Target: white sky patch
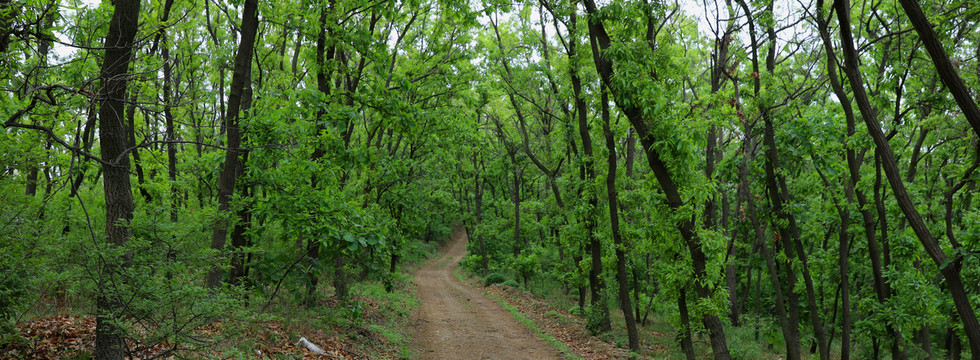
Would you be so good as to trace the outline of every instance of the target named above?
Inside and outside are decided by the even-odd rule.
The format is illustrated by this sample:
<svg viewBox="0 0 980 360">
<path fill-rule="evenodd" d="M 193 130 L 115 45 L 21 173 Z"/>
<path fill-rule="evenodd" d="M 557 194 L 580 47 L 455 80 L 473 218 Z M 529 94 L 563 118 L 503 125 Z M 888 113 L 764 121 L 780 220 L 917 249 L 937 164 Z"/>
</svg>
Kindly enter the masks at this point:
<svg viewBox="0 0 980 360">
<path fill-rule="evenodd" d="M 99 7 L 99 0 L 68 0 L 62 2 L 58 8 L 60 21 L 58 25 L 63 25 L 67 31 L 71 28 L 72 24 L 78 17 L 79 12 L 93 10 Z M 58 41 L 53 44 L 52 49 L 56 60 L 69 58 L 75 54 L 78 49 L 64 44 L 71 44 L 72 41 L 67 34 L 61 31 L 55 31 L 54 34 Z"/>
</svg>

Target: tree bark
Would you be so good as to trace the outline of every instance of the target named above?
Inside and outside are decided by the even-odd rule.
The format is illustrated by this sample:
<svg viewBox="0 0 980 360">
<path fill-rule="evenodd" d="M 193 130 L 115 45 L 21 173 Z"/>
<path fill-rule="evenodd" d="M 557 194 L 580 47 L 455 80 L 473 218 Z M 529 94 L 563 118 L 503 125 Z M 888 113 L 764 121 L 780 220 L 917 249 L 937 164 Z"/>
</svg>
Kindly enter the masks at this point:
<svg viewBox="0 0 980 360">
<path fill-rule="evenodd" d="M 224 120 L 227 135 L 226 152 L 224 162 L 218 183 L 218 207 L 219 217 L 212 232 L 210 248 L 216 250 L 223 250 L 226 243 L 231 214 L 229 214 L 231 199 L 233 195 L 237 177 L 242 134 L 240 126 L 240 110 L 246 83 L 250 81 L 251 61 L 258 25 L 258 0 L 245 0 L 242 18 L 241 37 L 235 60 L 235 66 L 228 100 L 227 113 Z M 223 275 L 222 270 L 216 266 L 209 271 L 206 282 L 208 288 L 214 290 L 220 286 Z"/>
<path fill-rule="evenodd" d="M 877 113 L 870 101 L 864 87 L 862 76 L 858 67 L 858 55 L 854 47 L 854 42 L 851 28 L 849 0 L 836 0 L 834 4 L 840 26 L 844 63 L 844 70 L 851 85 L 858 107 L 874 143 L 883 168 L 899 207 L 928 254 L 937 266 L 946 281 L 955 306 L 963 324 L 973 354 L 980 354 L 980 325 L 967 295 L 960 273 L 958 257 L 952 261 L 948 261 L 948 257 L 942 249 L 936 238 L 932 235 L 912 201 L 906 189 L 890 145 L 882 132 Z"/>
<path fill-rule="evenodd" d="M 596 178 L 592 144 L 587 115 L 588 108 L 583 93 L 581 80 L 576 67 L 570 66 L 569 71 L 574 97 L 576 120 L 577 118 L 579 136 L 582 142 L 582 161 L 585 172 L 583 191 L 588 203 L 588 214 L 585 219 L 585 226 L 589 240 L 588 249 L 591 259 L 589 278 L 593 316 L 599 316 L 598 331 L 604 331 L 612 330 L 608 307 L 605 300 L 605 282 L 602 273 L 602 248 L 600 240 L 595 233 L 596 222 L 595 213 L 598 206 L 598 201 L 594 186 Z M 577 17 L 576 12 L 572 12 L 570 20 L 568 57 L 574 59 L 577 55 L 577 33 L 576 29 Z"/>
<path fill-rule="evenodd" d="M 678 309 L 682 328 L 679 335 L 681 348 L 687 360 L 695 360 L 696 356 L 693 344 L 692 331 L 691 333 L 689 313 L 687 306 L 687 299 L 685 285 L 681 285 L 682 287 L 679 292 L 678 300 Z"/>
<path fill-rule="evenodd" d="M 600 51 L 608 50 L 612 43 L 603 23 L 598 18 L 599 10 L 594 0 L 584 0 L 587 13 L 592 17 L 588 23 L 594 63 L 603 85 L 613 94 L 617 104 L 624 113 L 636 131 L 647 155 L 647 160 L 666 197 L 667 205 L 676 212 L 684 205 L 676 184 L 666 165 L 655 148 L 656 139 L 636 102 L 631 101 L 625 102 L 629 95 L 619 93 L 613 85 L 614 68 L 612 60 L 605 58 Z M 706 284 L 707 276 L 707 259 L 692 219 L 679 220 L 676 226 L 687 246 L 691 256 L 694 273 L 693 282 L 698 298 L 710 301 L 713 292 Z M 721 320 L 715 313 L 705 312 L 702 318 L 702 323 L 708 331 L 715 360 L 727 360 L 731 358 Z"/>
<path fill-rule="evenodd" d="M 601 107 L 603 122 L 603 129 L 606 146 L 608 150 L 608 174 L 606 181 L 611 232 L 617 259 L 616 265 L 617 271 L 618 292 L 620 307 L 623 313 L 627 332 L 630 350 L 639 351 L 640 349 L 636 320 L 633 315 L 628 279 L 627 262 L 627 253 L 628 245 L 624 243 L 619 229 L 618 196 L 618 191 L 616 187 L 617 165 L 617 158 L 615 146 L 615 137 L 610 127 L 609 102 L 607 94 L 603 89 L 601 96 Z"/>
<path fill-rule="evenodd" d="M 931 24 L 916 0 L 899 0 L 900 3 L 932 60 L 938 74 L 953 96 L 956 102 L 968 121 L 976 135 L 980 136 L 980 109 L 971 96 L 970 92 L 957 72 L 953 64 Z"/>
<path fill-rule="evenodd" d="M 104 179 L 103 183 L 106 208 L 106 220 L 105 229 L 109 248 L 124 246 L 131 237 L 129 222 L 133 219 L 134 204 L 129 173 L 130 163 L 127 151 L 130 145 L 123 117 L 127 90 L 129 66 L 133 58 L 134 40 L 138 30 L 140 0 L 116 0 L 105 43 L 106 51 L 99 77 L 101 85 L 98 96 L 100 102 L 99 113 L 99 135 L 102 158 L 110 164 L 103 166 Z M 119 305 L 120 289 L 113 287 L 114 280 L 122 268 L 130 266 L 132 255 L 124 255 L 122 259 L 107 258 L 99 275 L 98 282 L 95 358 L 101 360 L 122 360 L 125 356 L 125 330 L 116 322 L 122 320 Z"/>
<path fill-rule="evenodd" d="M 168 175 L 170 182 L 171 195 L 170 198 L 170 219 L 173 223 L 178 221 L 179 198 L 180 194 L 176 183 L 177 179 L 176 158 L 176 133 L 172 108 L 174 106 L 172 97 L 173 87 L 173 60 L 171 59 L 169 39 L 166 30 L 161 30 L 161 40 L 163 45 L 161 47 L 161 56 L 164 63 L 163 66 L 163 91 L 164 113 L 166 125 L 166 144 L 168 163 Z M 164 7 L 164 14 L 160 23 L 165 23 L 169 20 L 169 16 L 174 0 L 166 0 Z"/>
</svg>

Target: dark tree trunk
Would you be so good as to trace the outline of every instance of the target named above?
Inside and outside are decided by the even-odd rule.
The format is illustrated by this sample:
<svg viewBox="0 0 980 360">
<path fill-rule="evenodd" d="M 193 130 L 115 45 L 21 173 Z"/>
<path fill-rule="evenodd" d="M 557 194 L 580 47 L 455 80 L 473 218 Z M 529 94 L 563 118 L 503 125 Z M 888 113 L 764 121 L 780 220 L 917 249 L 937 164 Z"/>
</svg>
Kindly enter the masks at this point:
<svg viewBox="0 0 980 360">
<path fill-rule="evenodd" d="M 231 214 L 229 214 L 231 200 L 237 178 L 242 134 L 240 126 L 240 110 L 247 82 L 250 82 L 251 61 L 258 25 L 258 0 L 245 0 L 242 18 L 241 39 L 235 61 L 235 66 L 228 101 L 228 107 L 224 122 L 227 135 L 226 152 L 223 166 L 218 182 L 218 207 L 219 217 L 212 232 L 210 248 L 216 250 L 223 250 L 226 243 Z M 215 265 L 209 272 L 206 283 L 207 287 L 213 290 L 219 288 L 223 275 L 223 271 Z"/>
<path fill-rule="evenodd" d="M 681 288 L 678 298 L 678 307 L 682 329 L 678 335 L 680 339 L 680 344 L 683 352 L 687 360 L 695 360 L 696 356 L 694 348 L 689 316 L 689 312 L 687 307 L 686 290 L 687 289 Z"/>
<path fill-rule="evenodd" d="M 588 109 L 582 89 L 582 84 L 576 67 L 569 67 L 569 73 L 572 84 L 579 135 L 582 142 L 582 161 L 585 172 L 583 194 L 586 198 L 588 203 L 588 214 L 585 218 L 585 227 L 589 241 L 588 249 L 591 259 L 591 264 L 589 276 L 592 312 L 599 319 L 598 330 L 603 331 L 611 330 L 611 324 L 608 307 L 605 300 L 605 284 L 602 272 L 602 248 L 600 240 L 596 235 L 595 230 L 596 225 L 595 212 L 598 206 L 598 199 L 593 185 L 596 179 L 593 151 L 587 113 Z M 577 14 L 573 12 L 570 19 L 570 30 L 574 33 L 569 35 L 570 39 L 568 50 L 568 58 L 576 58 L 577 33 L 574 29 L 577 21 Z"/>
<path fill-rule="evenodd" d="M 726 0 L 728 12 L 728 20 L 723 33 L 716 35 L 712 60 L 710 83 L 712 95 L 717 94 L 722 86 L 725 72 L 728 66 L 729 46 L 734 28 L 735 11 L 731 4 L 731 0 Z M 725 263 L 727 263 L 725 272 L 726 282 L 729 292 L 729 317 L 731 324 L 735 327 L 739 326 L 739 316 L 737 302 L 737 278 L 734 259 L 736 255 L 735 236 L 727 247 Z M 705 158 L 706 162 L 704 173 L 710 184 L 715 182 L 715 162 L 722 157 L 717 145 L 718 132 L 715 126 L 711 125 L 707 133 L 707 141 L 705 149 Z M 715 196 L 711 195 L 705 200 L 703 217 L 705 229 L 711 229 L 716 228 L 716 203 Z M 727 232 L 727 197 L 723 197 L 722 224 Z M 721 30 L 721 18 L 715 18 L 716 29 Z"/>
<path fill-rule="evenodd" d="M 25 191 L 25 195 L 32 197 L 36 195 L 40 170 L 37 164 L 32 163 L 28 165 Z M 48 65 L 47 58 L 53 41 L 47 40 L 40 40 L 38 44 L 38 51 L 40 63 L 43 67 Z M 58 14 L 57 8 L 47 9 L 48 12 L 43 21 L 43 25 L 44 29 L 49 29 L 53 26 L 55 18 Z M 0 6 L 0 11 L 4 11 L 10 2 L 4 2 L 5 6 Z M 48 140 L 45 145 L 45 152 L 47 152 L 50 142 Z M 0 20 L 1 24 L 8 20 Z M 43 198 L 47 199 L 47 192 Z M 43 210 L 42 208 L 41 216 L 43 219 Z M 47 186 L 50 187 L 50 179 Z M 51 164 L 47 164 L 49 168 Z M 12 13 L 7 14 L 12 16 Z M 48 171 L 46 167 L 45 171 Z"/>
<path fill-rule="evenodd" d="M 330 5 L 320 10 L 319 28 L 316 44 L 316 78 L 317 90 L 322 94 L 323 98 L 329 101 L 331 93 L 330 80 L 331 74 L 329 62 L 333 60 L 335 53 L 335 46 L 327 46 L 329 27 L 329 16 L 333 8 L 333 1 Z M 306 272 L 307 281 L 306 306 L 314 305 L 316 292 L 319 282 L 319 272 L 316 267 L 310 266 Z M 312 237 L 306 240 L 306 258 L 311 264 L 320 261 L 321 242 L 319 238 Z M 316 133 L 320 135 L 326 128 L 326 112 L 327 104 L 321 104 L 316 113 Z M 326 154 L 326 150 L 318 145 L 313 151 L 312 158 L 314 162 L 318 161 Z M 315 189 L 320 184 L 315 173 L 311 178 L 311 187 Z M 395 267 L 397 263 L 397 254 L 391 258 L 391 268 Z M 335 259 L 335 263 L 339 261 L 342 266 L 342 259 Z M 338 248 L 338 252 L 343 251 Z"/>
<path fill-rule="evenodd" d="M 26 184 L 25 189 L 25 195 L 32 197 L 36 195 L 37 189 L 37 183 L 39 172 L 39 167 L 35 164 L 31 164 L 27 172 Z"/>
<path fill-rule="evenodd" d="M 475 215 L 476 221 L 474 225 L 474 231 L 475 227 L 482 223 L 483 205 L 483 195 L 485 184 L 481 183 L 480 174 L 481 166 L 478 167 L 477 158 L 478 154 L 474 154 L 474 166 L 475 172 L 474 179 Z M 488 261 L 485 243 L 482 235 L 475 232 L 479 248 L 481 259 L 482 276 L 486 277 L 489 273 L 488 266 Z"/>
<path fill-rule="evenodd" d="M 858 55 L 854 47 L 853 36 L 851 32 L 850 9 L 849 0 L 836 0 L 835 5 L 841 33 L 841 43 L 843 48 L 844 70 L 851 85 L 855 99 L 871 137 L 875 144 L 877 153 L 900 209 L 928 254 L 937 266 L 945 280 L 969 341 L 972 354 L 980 354 L 980 325 L 968 297 L 961 277 L 958 258 L 951 262 L 927 227 L 906 189 L 893 152 L 881 129 L 877 114 L 865 90 L 858 63 Z"/>
<path fill-rule="evenodd" d="M 137 178 L 137 187 L 140 194 L 148 204 L 152 201 L 152 197 L 146 188 L 146 177 L 142 167 L 142 163 L 139 150 L 136 146 L 137 145 L 135 134 L 135 118 L 136 108 L 135 104 L 137 100 L 137 94 L 135 91 L 130 95 L 129 105 L 126 113 L 127 125 L 126 129 L 130 145 L 133 148 L 131 152 L 133 160 L 132 162 Z"/>
<path fill-rule="evenodd" d="M 890 296 L 890 289 L 883 276 L 882 258 L 876 233 L 875 217 L 872 212 L 871 205 L 864 191 L 856 188 L 861 178 L 860 170 L 864 155 L 864 149 L 859 153 L 849 145 L 845 154 L 849 173 L 849 179 L 844 189 L 854 196 L 848 196 L 848 202 L 853 203 L 855 198 L 862 217 L 862 222 L 872 265 L 873 287 L 879 302 L 885 303 Z M 817 16 L 818 29 L 827 55 L 827 64 L 828 78 L 835 94 L 840 102 L 845 115 L 848 137 L 854 137 L 856 133 L 856 123 L 851 101 L 839 79 L 838 72 L 838 62 L 830 36 L 828 21 L 823 18 L 823 13 L 818 11 Z M 901 334 L 889 324 L 886 327 L 894 342 L 901 342 Z M 897 360 L 907 359 L 905 352 L 899 347 L 893 347 L 893 357 Z M 849 308 L 845 307 L 845 312 L 842 319 L 844 330 L 850 329 Z M 847 339 L 842 339 L 842 359 L 846 359 L 849 355 Z M 842 294 L 844 303 L 849 303 L 849 290 Z M 819 0 L 817 4 L 822 9 L 823 1 Z"/>
<path fill-rule="evenodd" d="M 166 30 L 162 30 L 161 37 L 162 42 L 161 51 L 161 56 L 164 63 L 163 68 L 164 79 L 163 90 L 164 114 L 166 125 L 166 144 L 168 163 L 168 175 L 170 182 L 171 195 L 170 198 L 170 219 L 173 223 L 178 221 L 178 214 L 180 195 L 176 182 L 177 178 L 176 141 L 176 133 L 172 108 L 174 106 L 172 97 L 173 87 L 173 58 L 171 60 L 169 39 Z M 170 10 L 175 0 L 167 0 L 165 3 L 164 14 L 161 23 L 166 23 L 169 19 Z"/>
<path fill-rule="evenodd" d="M 628 336 L 630 350 L 640 351 L 636 320 L 633 315 L 628 279 L 627 262 L 627 255 L 628 245 L 624 243 L 619 229 L 618 198 L 618 192 L 616 187 L 617 165 L 617 158 L 615 146 L 615 137 L 610 127 L 609 102 L 607 94 L 603 89 L 601 96 L 601 106 L 605 141 L 608 152 L 608 174 L 606 182 L 611 231 L 617 259 L 616 267 L 617 271 L 618 292 L 620 307 L 623 313 Z"/>
<path fill-rule="evenodd" d="M 749 194 L 747 198 L 748 210 L 748 215 L 756 235 L 756 240 L 759 245 L 768 269 L 775 296 L 775 309 L 778 316 L 786 347 L 787 360 L 800 360 L 802 351 L 800 343 L 799 324 L 798 305 L 794 314 L 792 303 L 784 300 L 784 293 L 773 255 L 769 250 L 761 224 L 757 216 L 753 195 Z M 757 283 L 757 302 L 761 301 L 758 288 L 761 278 Z M 786 296 L 796 297 L 791 287 Z M 790 303 L 790 310 L 788 313 L 786 303 Z"/>
<path fill-rule="evenodd" d="M 793 292 L 796 276 L 791 264 L 794 254 L 802 264 L 802 273 L 806 290 L 809 313 L 821 359 L 829 359 L 825 330 L 819 315 L 814 288 L 807 263 L 807 259 L 796 222 L 795 216 L 784 209 L 784 202 L 789 196 L 788 188 L 784 177 L 776 175 L 776 169 L 780 168 L 779 154 L 775 141 L 775 133 L 771 111 L 767 105 L 760 104 L 759 109 L 764 121 L 764 132 L 766 185 L 775 216 L 781 220 L 781 225 L 777 227 L 777 240 L 782 242 L 784 253 L 787 259 L 786 267 L 788 287 L 787 301 L 789 300 L 790 313 L 789 319 L 798 321 L 799 307 L 797 297 Z M 770 45 L 766 58 L 766 66 L 767 74 L 775 74 L 775 60 L 776 33 L 771 23 L 766 29 Z M 759 73 L 759 61 L 758 56 L 759 44 L 754 35 L 754 19 L 749 15 L 750 35 L 754 73 Z M 757 97 L 761 91 L 760 77 L 754 77 L 754 91 Z M 772 3 L 766 7 L 766 12 L 773 13 Z M 740 4 L 748 12 L 748 6 L 741 0 Z"/>
<path fill-rule="evenodd" d="M 521 171 L 516 159 L 516 150 L 508 149 L 508 153 L 513 167 L 513 180 L 510 191 L 511 198 L 514 208 L 514 227 L 513 250 L 513 256 L 516 260 L 519 255 L 522 247 L 520 228 L 521 222 L 521 209 L 520 211 L 521 202 L 520 185 Z"/>
<path fill-rule="evenodd" d="M 620 101 L 628 99 L 628 95 L 619 93 L 612 85 L 614 73 L 613 61 L 603 56 L 601 52 L 611 47 L 611 40 L 602 22 L 596 18 L 599 10 L 594 0 L 584 0 L 585 7 L 591 17 L 588 25 L 593 56 L 597 71 L 600 76 L 603 86 L 607 87 L 613 94 L 617 104 L 625 114 L 636 131 L 647 155 L 648 162 L 666 197 L 667 205 L 675 211 L 681 208 L 684 204 L 674 179 L 656 149 L 657 140 L 654 133 L 650 131 L 648 123 L 637 103 L 632 101 Z M 677 227 L 690 253 L 692 261 L 694 278 L 693 283 L 698 299 L 710 300 L 714 292 L 706 285 L 707 273 L 707 259 L 692 219 L 685 219 L 678 222 Z M 731 358 L 721 319 L 715 314 L 709 311 L 703 314 L 702 323 L 709 333 L 713 353 L 716 360 L 726 360 Z"/>
<path fill-rule="evenodd" d="M 928 19 L 921 8 L 917 0 L 899 0 L 900 3 L 932 60 L 938 74 L 953 96 L 959 107 L 964 114 L 976 135 L 980 136 L 980 109 L 971 96 L 970 92 L 957 72 L 952 62 Z"/>
<path fill-rule="evenodd" d="M 103 183 L 106 209 L 106 231 L 108 248 L 124 246 L 131 237 L 129 222 L 133 219 L 134 204 L 129 173 L 130 162 L 126 152 L 130 145 L 123 119 L 129 67 L 133 57 L 134 41 L 138 28 L 140 0 L 116 0 L 105 43 L 106 51 L 99 77 L 101 85 L 99 93 L 99 135 L 102 159 L 110 163 L 103 166 L 104 179 Z M 98 282 L 95 358 L 101 360 L 122 360 L 125 355 L 125 330 L 116 321 L 122 319 L 118 298 L 126 294 L 116 293 L 123 290 L 112 286 L 118 278 L 121 267 L 129 267 L 132 255 L 126 255 L 121 259 L 105 258 Z"/>
<path fill-rule="evenodd" d="M 245 276 L 247 270 L 246 255 L 244 252 L 244 248 L 251 245 L 251 241 L 248 237 L 247 233 L 251 225 L 251 194 L 249 190 L 249 185 L 243 182 L 239 181 L 237 185 L 242 198 L 246 200 L 242 207 L 238 209 L 237 214 L 238 220 L 235 224 L 231 235 L 232 247 L 232 267 L 229 274 L 229 283 L 233 285 L 242 285 L 241 281 L 241 277 Z M 243 113 L 249 113 L 252 105 L 252 91 L 251 86 L 247 84 L 243 95 L 243 99 L 241 107 Z M 245 170 L 249 154 L 248 150 L 242 150 L 239 159 L 240 163 L 236 167 L 238 171 L 237 177 L 241 177 Z"/>
</svg>

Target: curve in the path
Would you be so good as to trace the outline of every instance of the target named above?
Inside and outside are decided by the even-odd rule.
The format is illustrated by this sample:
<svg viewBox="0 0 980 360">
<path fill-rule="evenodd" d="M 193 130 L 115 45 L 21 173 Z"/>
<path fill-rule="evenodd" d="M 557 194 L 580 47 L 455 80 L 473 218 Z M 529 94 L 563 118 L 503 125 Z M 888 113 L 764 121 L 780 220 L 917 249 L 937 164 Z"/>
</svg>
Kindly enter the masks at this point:
<svg viewBox="0 0 980 360">
<path fill-rule="evenodd" d="M 562 359 L 563 355 L 514 319 L 509 313 L 485 295 L 481 289 L 471 287 L 461 282 L 453 275 L 460 261 L 466 253 L 467 237 L 465 231 L 455 231 L 442 257 L 431 261 L 417 272 L 415 277 L 421 304 L 416 320 L 415 349 L 420 359 Z"/>
</svg>

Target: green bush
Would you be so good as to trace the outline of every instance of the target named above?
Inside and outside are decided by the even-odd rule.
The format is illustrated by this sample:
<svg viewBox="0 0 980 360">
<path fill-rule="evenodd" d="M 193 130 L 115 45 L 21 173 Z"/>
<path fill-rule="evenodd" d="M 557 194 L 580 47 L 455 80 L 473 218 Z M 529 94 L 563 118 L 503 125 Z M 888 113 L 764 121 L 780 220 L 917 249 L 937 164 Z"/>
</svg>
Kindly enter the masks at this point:
<svg viewBox="0 0 980 360">
<path fill-rule="evenodd" d="M 497 272 L 493 272 L 488 275 L 484 280 L 484 286 L 489 286 L 494 284 L 503 283 L 508 280 L 508 277 L 501 273 Z"/>
<path fill-rule="evenodd" d="M 15 339 L 17 334 L 14 325 L 14 317 L 18 311 L 17 309 L 26 293 L 26 285 L 24 280 L 26 276 L 23 270 L 16 269 L 10 262 L 9 256 L 4 256 L 0 261 L 0 346 Z"/>
<path fill-rule="evenodd" d="M 516 281 L 512 279 L 509 279 L 505 281 L 501 284 L 506 285 L 515 288 L 519 288 L 520 286 Z"/>
</svg>

